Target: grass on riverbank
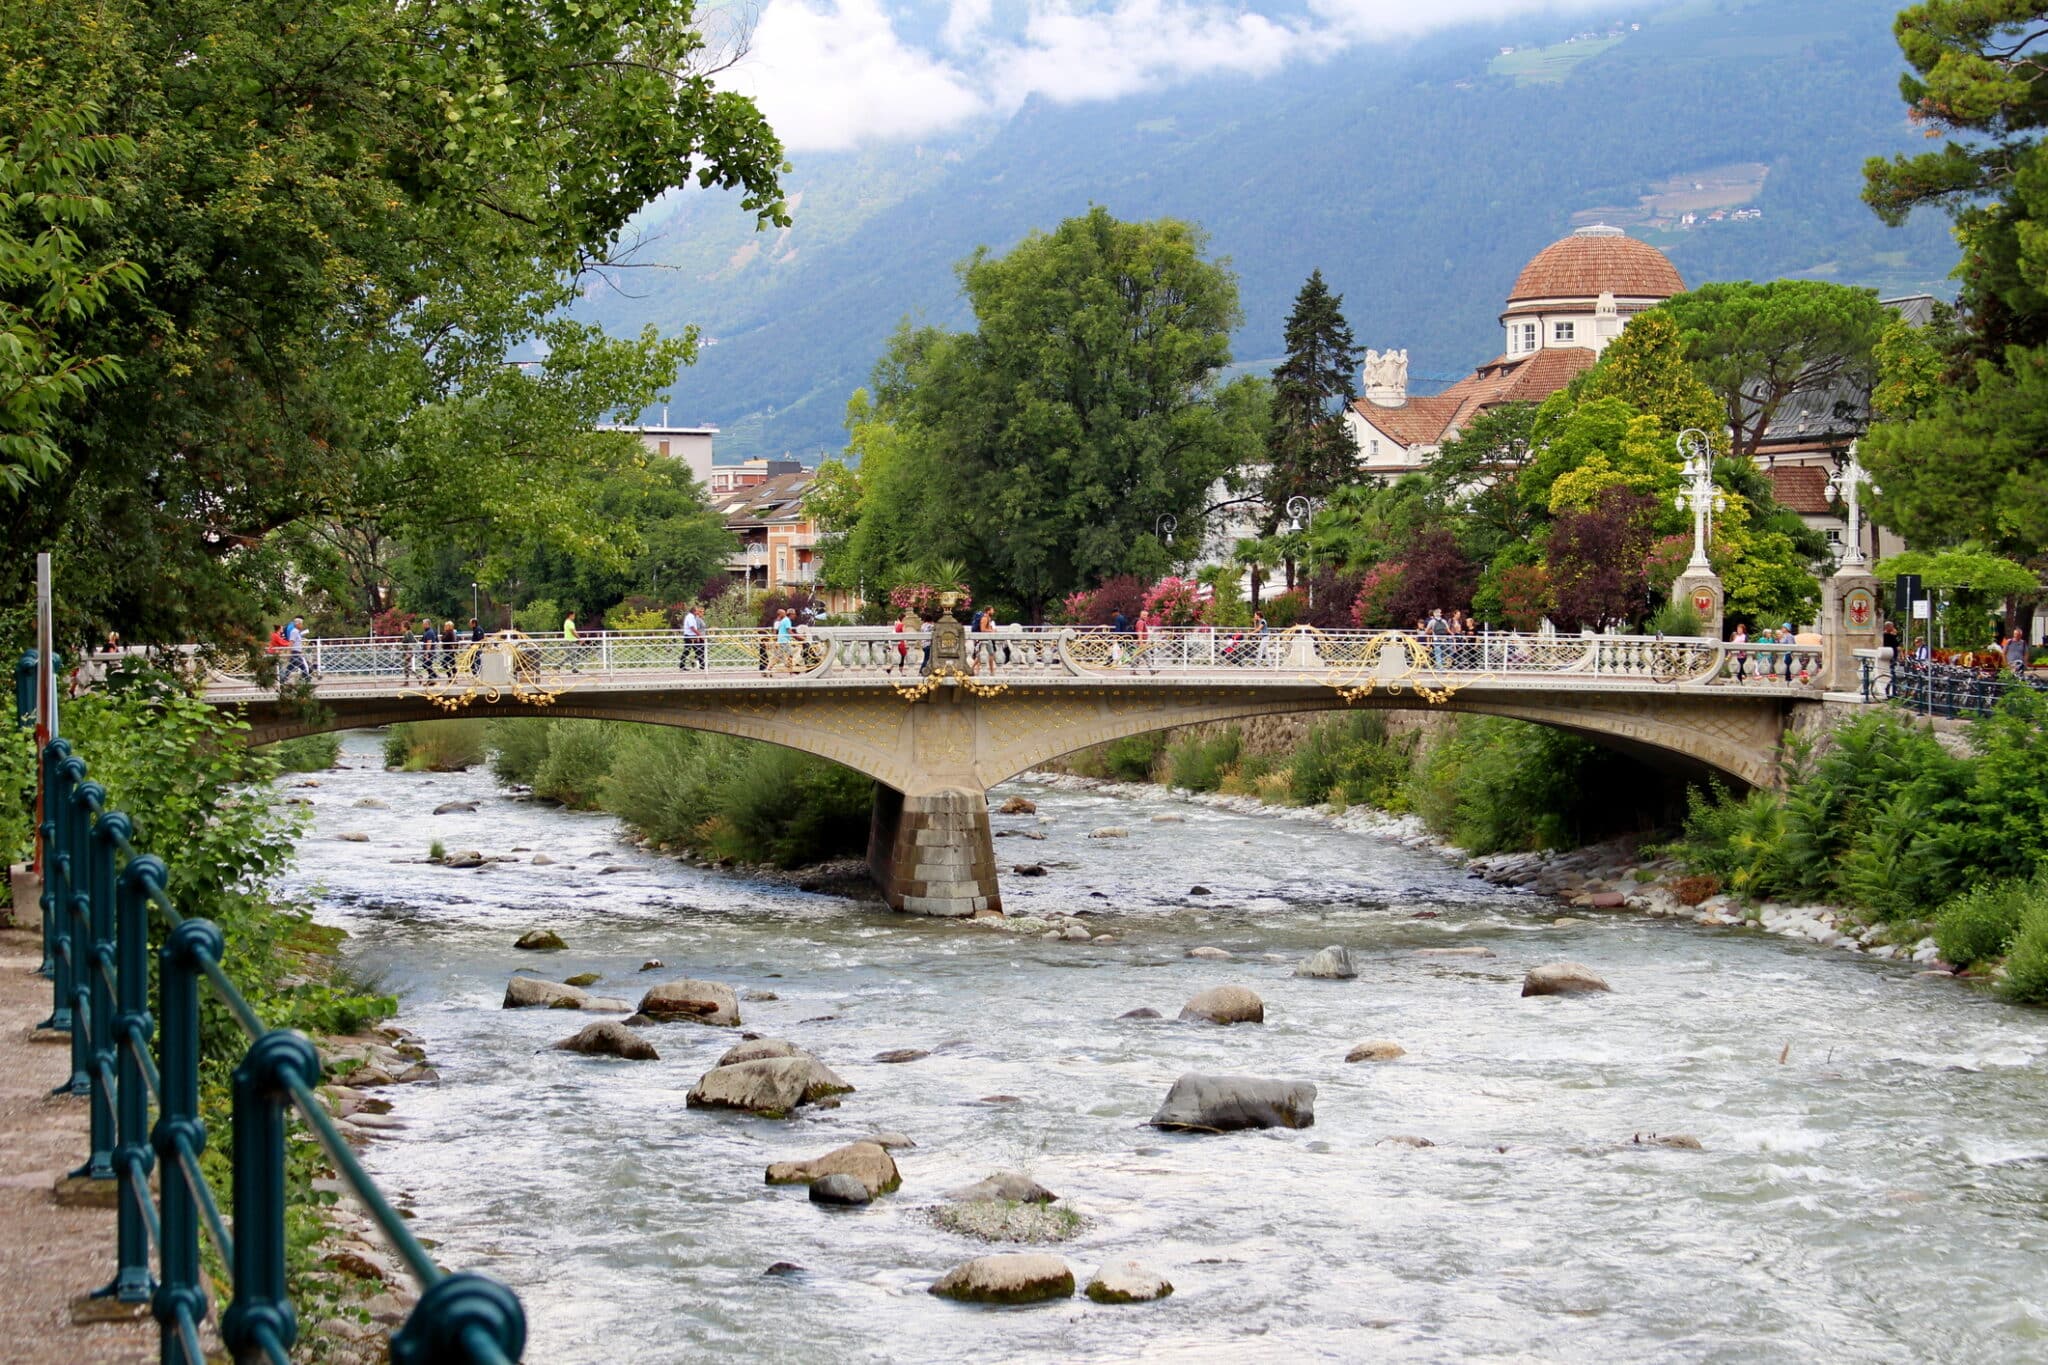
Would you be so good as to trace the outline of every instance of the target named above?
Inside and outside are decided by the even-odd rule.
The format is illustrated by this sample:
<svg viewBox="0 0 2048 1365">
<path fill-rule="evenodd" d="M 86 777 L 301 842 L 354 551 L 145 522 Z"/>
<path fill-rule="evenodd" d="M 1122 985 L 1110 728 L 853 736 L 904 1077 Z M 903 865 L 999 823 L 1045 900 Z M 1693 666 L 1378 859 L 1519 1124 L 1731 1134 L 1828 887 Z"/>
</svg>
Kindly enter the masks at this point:
<svg viewBox="0 0 2048 1365">
<path fill-rule="evenodd" d="M 488 722 L 478 719 L 452 719 L 396 724 L 387 730 L 383 744 L 385 767 L 410 772 L 448 772 L 461 770 L 484 763 L 487 756 L 486 731 Z"/>
<path fill-rule="evenodd" d="M 874 781 L 828 760 L 766 743 L 662 727 L 593 721 L 525 719 L 491 722 L 488 737 L 493 771 L 501 780 L 530 786 L 536 795 L 574 808 L 607 810 L 662 847 L 688 849 L 706 857 L 789 868 L 865 852 Z"/>
</svg>

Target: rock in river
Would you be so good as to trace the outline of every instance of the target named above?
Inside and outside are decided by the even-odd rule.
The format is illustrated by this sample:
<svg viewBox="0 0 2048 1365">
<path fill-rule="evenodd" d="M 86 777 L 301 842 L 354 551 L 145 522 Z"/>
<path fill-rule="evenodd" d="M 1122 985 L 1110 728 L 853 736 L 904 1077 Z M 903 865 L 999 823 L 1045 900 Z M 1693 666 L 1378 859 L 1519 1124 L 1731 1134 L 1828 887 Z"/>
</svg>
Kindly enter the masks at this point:
<svg viewBox="0 0 2048 1365">
<path fill-rule="evenodd" d="M 1147 1020 L 1160 1019 L 1162 1016 L 1158 1010 L 1150 1007 L 1140 1007 L 1125 1012 L 1117 1017 L 1121 1019 Z"/>
<path fill-rule="evenodd" d="M 566 943 L 551 930 L 535 929 L 525 933 L 513 945 L 518 949 L 538 951 L 553 951 L 565 949 Z"/>
<path fill-rule="evenodd" d="M 999 1171 L 980 1181 L 948 1192 L 946 1198 L 957 1201 L 1005 1201 L 1019 1203 L 1049 1203 L 1057 1201 L 1058 1196 L 1028 1176 L 1018 1172 Z"/>
<path fill-rule="evenodd" d="M 1243 1076 L 1222 1076 L 1186 1073 L 1176 1081 L 1158 1112 L 1149 1120 L 1152 1126 L 1175 1131 L 1218 1132 L 1271 1127 L 1304 1128 L 1314 1125 L 1313 1105 L 1317 1090 L 1314 1084 Z"/>
<path fill-rule="evenodd" d="M 766 1168 L 766 1182 L 770 1184 L 813 1183 L 829 1177 L 851 1178 L 862 1184 L 870 1197 L 894 1191 L 901 1183 L 900 1173 L 894 1161 L 883 1147 L 873 1141 L 859 1141 L 806 1160 L 773 1163 Z"/>
<path fill-rule="evenodd" d="M 1037 810 L 1036 804 L 1029 799 L 1021 796 L 1012 796 L 1002 803 L 997 812 L 1001 815 L 1035 814 Z"/>
<path fill-rule="evenodd" d="M 577 988 L 533 977 L 515 976 L 508 984 L 502 1008 L 529 1008 L 580 1009 L 589 998 L 587 993 Z"/>
<path fill-rule="evenodd" d="M 715 1067 L 701 1076 L 685 1097 L 688 1107 L 737 1109 L 767 1117 L 785 1118 L 798 1106 L 850 1091 L 854 1088 L 814 1058 L 805 1056 L 762 1059 Z"/>
<path fill-rule="evenodd" d="M 1228 960 L 1232 955 L 1229 951 L 1218 947 L 1205 945 L 1189 949 L 1184 953 L 1185 957 L 1193 959 L 1216 960 Z"/>
<path fill-rule="evenodd" d="M 594 972 L 584 972 L 565 978 L 565 984 L 585 989 L 601 980 L 601 974 Z"/>
<path fill-rule="evenodd" d="M 879 1063 L 898 1064 L 913 1062 L 930 1056 L 929 1050 L 914 1048 L 901 1048 L 888 1050 L 877 1054 L 873 1060 Z"/>
<path fill-rule="evenodd" d="M 931 1294 L 966 1302 L 1001 1304 L 1027 1304 L 1070 1298 L 1075 1288 L 1074 1275 L 1062 1258 L 1046 1254 L 1016 1253 L 982 1256 L 953 1268 L 929 1288 Z"/>
<path fill-rule="evenodd" d="M 1121 839 L 1130 837 L 1128 827 L 1100 827 L 1090 832 L 1087 837 L 1091 839 Z"/>
<path fill-rule="evenodd" d="M 1209 988 L 1198 993 L 1185 1003 L 1179 1015 L 1181 1021 L 1207 1022 L 1226 1025 L 1243 1022 L 1263 1023 L 1264 1013 L 1262 999 L 1247 987 L 1239 985 L 1224 985 Z"/>
<path fill-rule="evenodd" d="M 685 978 L 653 987 L 641 999 L 639 1011 L 652 1017 L 665 1020 L 680 1019 L 720 1026 L 737 1026 L 741 1021 L 737 1000 L 731 988 L 718 983 Z"/>
<path fill-rule="evenodd" d="M 444 803 L 434 808 L 432 813 L 436 815 L 459 813 L 473 813 L 478 809 L 477 802 L 458 800 Z"/>
<path fill-rule="evenodd" d="M 366 797 L 358 799 L 351 804 L 354 808 L 379 810 L 388 809 L 388 803 L 381 799 L 373 797 Z"/>
<path fill-rule="evenodd" d="M 1390 1061 L 1405 1055 L 1405 1049 L 1398 1044 L 1389 1040 L 1370 1040 L 1356 1045 L 1346 1054 L 1345 1061 L 1349 1063 Z"/>
<path fill-rule="evenodd" d="M 751 1061 L 776 1058 L 807 1057 L 811 1055 L 804 1049 L 785 1039 L 768 1037 L 745 1039 L 726 1050 L 713 1065 L 721 1067 Z"/>
<path fill-rule="evenodd" d="M 849 1175 L 833 1174 L 811 1183 L 808 1194 L 810 1201 L 818 1204 L 845 1207 L 857 1207 L 869 1204 L 875 1195 L 861 1180 Z"/>
<path fill-rule="evenodd" d="M 367 833 L 359 832 L 345 832 L 335 836 L 338 841 L 356 843 L 369 843 L 369 837 Z"/>
<path fill-rule="evenodd" d="M 1357 973 L 1346 948 L 1338 945 L 1330 945 L 1297 966 L 1294 976 L 1315 979 L 1347 980 L 1356 978 Z"/>
<path fill-rule="evenodd" d="M 617 1021 L 606 1020 L 591 1023 L 576 1034 L 553 1045 L 555 1050 L 564 1050 L 586 1055 L 604 1055 L 630 1060 L 659 1060 L 659 1054 L 652 1045 Z"/>
<path fill-rule="evenodd" d="M 1523 997 L 1606 992 L 1610 990 L 1608 984 L 1589 968 L 1577 963 L 1562 962 L 1533 968 L 1526 974 L 1521 993 Z"/>
<path fill-rule="evenodd" d="M 482 868 L 487 861 L 479 850 L 463 850 L 448 854 L 443 860 L 442 865 L 447 868 L 460 870 Z"/>
<path fill-rule="evenodd" d="M 1103 1263 L 1086 1285 L 1085 1294 L 1092 1301 L 1105 1304 L 1121 1304 L 1150 1301 L 1166 1297 L 1174 1293 L 1171 1283 L 1135 1260 Z"/>
</svg>

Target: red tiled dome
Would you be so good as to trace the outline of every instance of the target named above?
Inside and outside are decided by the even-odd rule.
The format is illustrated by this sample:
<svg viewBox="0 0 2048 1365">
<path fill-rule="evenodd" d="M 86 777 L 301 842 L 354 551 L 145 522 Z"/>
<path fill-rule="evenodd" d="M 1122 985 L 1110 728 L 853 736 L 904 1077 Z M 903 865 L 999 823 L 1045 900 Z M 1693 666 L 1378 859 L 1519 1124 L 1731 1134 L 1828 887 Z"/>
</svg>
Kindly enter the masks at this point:
<svg viewBox="0 0 2048 1365">
<path fill-rule="evenodd" d="M 1550 245 L 1534 257 L 1519 275 L 1508 297 L 1509 306 L 1533 299 L 1596 298 L 1605 291 L 1620 297 L 1663 299 L 1684 291 L 1684 282 L 1670 260 L 1659 249 L 1610 227 L 1588 227 Z"/>
</svg>

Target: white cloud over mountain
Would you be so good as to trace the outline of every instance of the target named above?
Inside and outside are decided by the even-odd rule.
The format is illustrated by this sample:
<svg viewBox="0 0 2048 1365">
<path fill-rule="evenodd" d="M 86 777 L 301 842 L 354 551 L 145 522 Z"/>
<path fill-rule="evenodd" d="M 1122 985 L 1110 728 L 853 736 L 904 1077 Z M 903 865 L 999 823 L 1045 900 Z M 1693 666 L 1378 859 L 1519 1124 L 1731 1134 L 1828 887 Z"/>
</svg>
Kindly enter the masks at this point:
<svg viewBox="0 0 2048 1365">
<path fill-rule="evenodd" d="M 910 40 L 880 0 L 767 0 L 757 16 L 749 52 L 721 80 L 755 97 L 788 146 L 795 150 L 846 149 L 866 142 L 932 135 L 978 116 L 1009 114 L 1032 96 L 1068 103 L 1107 99 L 1218 74 L 1266 75 L 1292 62 L 1325 59 L 1356 43 L 1404 38 L 1466 23 L 1611 6 L 1611 0 L 1310 0 L 1304 11 L 1269 16 L 1234 5 L 1191 0 L 1026 1 L 1019 21 L 998 24 L 995 0 L 952 0 L 931 43 Z"/>
</svg>

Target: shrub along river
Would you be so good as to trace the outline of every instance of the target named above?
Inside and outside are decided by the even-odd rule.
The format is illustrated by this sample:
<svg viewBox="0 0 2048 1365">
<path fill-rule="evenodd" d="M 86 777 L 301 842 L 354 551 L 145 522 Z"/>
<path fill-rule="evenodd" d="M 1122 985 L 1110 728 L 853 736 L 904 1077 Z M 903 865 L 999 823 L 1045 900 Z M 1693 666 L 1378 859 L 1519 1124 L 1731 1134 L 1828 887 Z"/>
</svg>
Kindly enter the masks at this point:
<svg viewBox="0 0 2048 1365">
<path fill-rule="evenodd" d="M 1905 967 L 1757 935 L 1597 912 L 1560 928 L 1556 904 L 1483 886 L 1435 854 L 1307 819 L 1017 784 L 1039 813 L 999 818 L 998 861 L 1046 863 L 1045 878 L 1004 878 L 1010 913 L 1089 912 L 1114 943 L 1054 942 L 913 917 L 633 850 L 614 818 L 566 812 L 503 792 L 488 774 L 386 774 L 373 737 L 355 734 L 317 788 L 296 877 L 351 938 L 353 960 L 393 989 L 444 1080 L 387 1091 L 403 1124 L 366 1153 L 376 1177 L 409 1200 L 445 1263 L 500 1275 L 525 1297 L 535 1361 L 1652 1360 L 2048 1360 L 2048 1014 L 2007 1006 Z M 649 983 L 688 974 L 779 997 L 743 1005 L 745 1029 L 797 1041 L 858 1088 L 838 1107 L 779 1122 L 684 1107 L 684 1094 L 735 1033 L 683 1023 L 647 1027 L 661 1060 L 631 1063 L 544 1050 L 590 1016 L 499 1007 L 516 969 L 603 974 L 595 992 L 636 998 Z M 944 1192 L 1002 1169 L 1027 1171 L 1087 1221 L 1058 1251 L 1083 1279 L 1102 1261 L 1135 1257 L 1177 1286 L 1158 1303 L 994 1309 L 954 1306 L 924 1292 L 947 1267 L 990 1250 L 921 1216 Z M 1173 1136 L 1142 1126 L 1187 1070 L 1307 1080 L 1320 1087 L 1312 1129 Z M 762 1179 L 770 1161 L 816 1155 L 881 1128 L 909 1134 L 900 1190 L 861 1210 L 826 1210 Z M 1228 1027 L 1173 1022 L 1186 997 L 1218 983 L 1245 983 L 1265 998 L 1266 1023 Z M 1561 958 L 1587 963 L 1614 987 L 1610 995 L 1521 999 L 1523 971 Z M 1294 964 L 1333 942 L 1351 949 L 1357 980 L 1296 979 Z M 519 859 L 465 872 L 417 863 L 434 840 Z M 1345 1064 L 1352 1044 L 1380 1037 L 1404 1046 L 1399 1061 Z M 537 925 L 560 933 L 568 950 L 537 956 L 511 944 Z M 1631 1144 L 1651 1132 L 1696 1136 L 1702 1151 Z M 1491 948 L 1490 958 L 1416 955 L 1447 946 Z M 899 1047 L 931 1051 L 908 1065 L 869 1060 Z M 1229 950 L 1229 961 L 1187 958 L 1201 944 Z M 1118 1019 L 1149 1004 L 1164 1020 Z"/>
</svg>

